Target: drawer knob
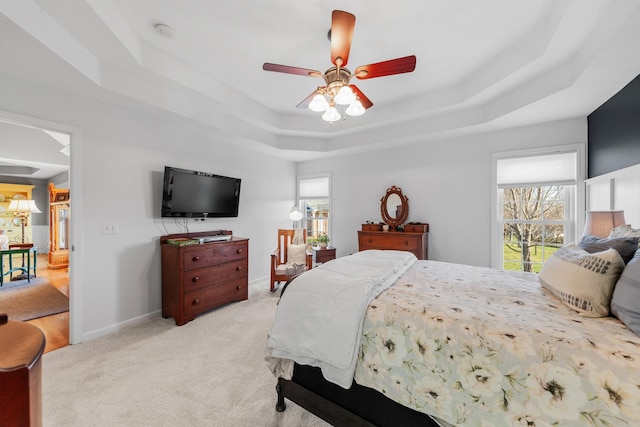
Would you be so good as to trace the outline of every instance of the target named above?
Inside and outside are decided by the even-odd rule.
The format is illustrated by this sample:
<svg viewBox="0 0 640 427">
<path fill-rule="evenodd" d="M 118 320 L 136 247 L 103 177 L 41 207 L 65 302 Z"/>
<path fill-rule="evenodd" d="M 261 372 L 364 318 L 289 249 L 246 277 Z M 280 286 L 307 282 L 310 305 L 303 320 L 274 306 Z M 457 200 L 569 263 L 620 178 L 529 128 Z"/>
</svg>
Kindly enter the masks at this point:
<svg viewBox="0 0 640 427">
<path fill-rule="evenodd" d="M 199 304 L 200 303 L 200 299 L 194 299 L 192 303 L 193 306 L 194 304 L 194 306 Z"/>
<path fill-rule="evenodd" d="M 242 266 L 238 266 L 236 269 L 236 271 L 241 271 L 242 270 Z"/>
<path fill-rule="evenodd" d="M 405 245 L 409 245 L 409 242 L 407 241 L 405 241 Z"/>
<path fill-rule="evenodd" d="M 193 262 L 198 261 L 200 260 L 200 256 L 194 256 L 192 259 Z"/>
<path fill-rule="evenodd" d="M 368 241 L 368 243 L 372 243 L 374 241 L 370 238 Z"/>
<path fill-rule="evenodd" d="M 241 254 L 243 251 L 243 249 L 237 249 L 236 253 L 239 254 Z"/>
<path fill-rule="evenodd" d="M 198 276 L 196 276 L 192 278 L 192 282 L 196 282 L 200 280 L 200 277 Z"/>
<path fill-rule="evenodd" d="M 241 286 L 237 286 L 236 289 L 237 290 L 239 291 L 241 288 Z"/>
</svg>

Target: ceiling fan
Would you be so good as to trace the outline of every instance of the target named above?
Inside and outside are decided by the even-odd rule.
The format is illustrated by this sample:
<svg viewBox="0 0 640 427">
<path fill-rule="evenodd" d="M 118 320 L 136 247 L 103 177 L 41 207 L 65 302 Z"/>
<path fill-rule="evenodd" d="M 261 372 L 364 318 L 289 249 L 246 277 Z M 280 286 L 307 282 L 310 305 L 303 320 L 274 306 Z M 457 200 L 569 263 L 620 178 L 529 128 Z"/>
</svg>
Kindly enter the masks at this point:
<svg viewBox="0 0 640 427">
<path fill-rule="evenodd" d="M 353 74 L 345 67 L 348 61 L 355 21 L 355 15 L 344 11 L 334 10 L 332 14 L 332 25 L 329 33 L 331 44 L 331 61 L 335 66 L 328 69 L 324 74 L 316 70 L 269 63 L 264 63 L 263 70 L 298 75 L 323 78 L 326 84 L 319 87 L 306 98 L 298 104 L 297 108 L 307 108 L 319 112 L 325 111 L 322 117 L 325 121 L 333 122 L 342 118 L 334 106 L 339 105 L 348 105 L 344 113 L 353 116 L 362 115 L 373 104 L 357 86 L 349 83 L 352 77 L 360 79 L 366 79 L 410 72 L 414 71 L 416 63 L 415 55 L 408 56 L 357 67 Z"/>
</svg>

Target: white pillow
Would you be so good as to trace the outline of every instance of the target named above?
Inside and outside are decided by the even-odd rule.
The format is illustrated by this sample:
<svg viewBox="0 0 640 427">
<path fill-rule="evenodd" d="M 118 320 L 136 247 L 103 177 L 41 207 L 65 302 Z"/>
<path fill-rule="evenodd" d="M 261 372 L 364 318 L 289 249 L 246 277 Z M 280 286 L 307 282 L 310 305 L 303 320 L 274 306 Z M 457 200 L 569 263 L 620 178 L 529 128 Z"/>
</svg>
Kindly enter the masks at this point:
<svg viewBox="0 0 640 427">
<path fill-rule="evenodd" d="M 624 262 L 619 254 L 614 248 L 591 254 L 575 245 L 569 245 L 558 250 L 545 262 L 539 275 L 539 282 L 570 307 L 586 317 L 604 317 L 609 315 L 612 294 L 616 283 L 624 268 Z"/>
<path fill-rule="evenodd" d="M 610 238 L 629 237 L 640 237 L 640 229 L 635 229 L 630 226 L 632 225 L 623 225 L 613 228 L 608 237 Z"/>
<path fill-rule="evenodd" d="M 287 263 L 289 264 L 306 264 L 306 244 L 288 244 Z"/>
</svg>

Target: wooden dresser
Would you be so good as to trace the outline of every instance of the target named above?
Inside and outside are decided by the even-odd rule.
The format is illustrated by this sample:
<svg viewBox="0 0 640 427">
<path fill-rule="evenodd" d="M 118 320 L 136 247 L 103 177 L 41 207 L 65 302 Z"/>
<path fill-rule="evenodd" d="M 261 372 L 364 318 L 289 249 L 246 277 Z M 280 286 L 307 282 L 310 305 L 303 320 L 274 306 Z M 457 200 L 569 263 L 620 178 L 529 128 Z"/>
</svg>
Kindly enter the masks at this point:
<svg viewBox="0 0 640 427">
<path fill-rule="evenodd" d="M 201 313 L 233 301 L 239 301 L 248 299 L 248 239 L 231 236 L 231 231 L 218 231 L 168 235 L 160 238 L 162 254 L 162 314 L 164 318 L 173 317 L 178 325 L 182 325 L 192 320 Z M 209 237 L 216 235 L 230 236 L 229 240 L 190 244 L 200 238 Z"/>
<path fill-rule="evenodd" d="M 387 249 L 408 251 L 414 253 L 418 259 L 424 260 L 428 259 L 428 236 L 429 224 L 408 224 L 404 226 L 404 231 L 382 231 L 382 225 L 378 224 L 362 224 L 362 231 L 358 231 L 358 239 L 359 251 L 370 249 Z"/>
</svg>

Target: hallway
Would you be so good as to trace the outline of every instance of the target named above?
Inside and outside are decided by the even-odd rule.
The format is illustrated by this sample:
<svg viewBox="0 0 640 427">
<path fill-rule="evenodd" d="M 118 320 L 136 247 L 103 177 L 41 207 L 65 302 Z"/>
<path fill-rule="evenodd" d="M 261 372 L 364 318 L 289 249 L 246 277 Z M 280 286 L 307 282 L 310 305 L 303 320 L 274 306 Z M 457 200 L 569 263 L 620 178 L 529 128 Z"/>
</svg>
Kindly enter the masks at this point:
<svg viewBox="0 0 640 427">
<path fill-rule="evenodd" d="M 66 312 L 27 321 L 41 329 L 45 335 L 46 341 L 45 353 L 69 345 L 69 312 Z M 69 295 L 69 276 L 68 269 L 60 269 L 52 270 L 47 267 L 48 258 L 48 254 L 39 254 L 37 257 L 37 277 L 45 279 L 68 297 Z"/>
</svg>

